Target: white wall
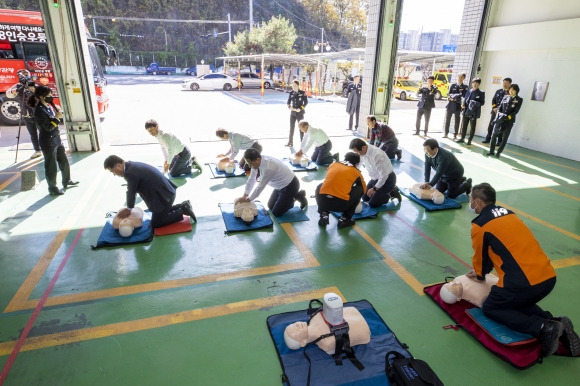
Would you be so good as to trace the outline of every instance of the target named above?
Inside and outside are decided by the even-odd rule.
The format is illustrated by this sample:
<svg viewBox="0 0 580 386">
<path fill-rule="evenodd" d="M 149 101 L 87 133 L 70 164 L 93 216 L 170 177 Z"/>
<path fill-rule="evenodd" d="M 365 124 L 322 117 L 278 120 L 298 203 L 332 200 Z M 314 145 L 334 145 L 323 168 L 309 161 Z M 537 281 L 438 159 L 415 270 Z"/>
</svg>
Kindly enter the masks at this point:
<svg viewBox="0 0 580 386">
<path fill-rule="evenodd" d="M 556 3 L 549 3 L 542 0 L 495 0 L 493 6 L 486 34 L 481 64 L 482 89 L 486 91 L 486 104 L 484 111 L 489 112 L 493 93 L 502 86 L 492 83 L 494 76 L 511 77 L 520 87 L 520 95 L 524 101 L 508 143 L 575 160 L 580 162 L 580 152 L 577 147 L 580 142 L 580 93 L 575 92 L 578 74 L 580 70 L 580 0 L 560 0 Z M 531 101 L 534 81 L 549 81 L 545 102 Z M 483 114 L 478 123 L 477 135 L 485 135 L 490 114 Z"/>
</svg>

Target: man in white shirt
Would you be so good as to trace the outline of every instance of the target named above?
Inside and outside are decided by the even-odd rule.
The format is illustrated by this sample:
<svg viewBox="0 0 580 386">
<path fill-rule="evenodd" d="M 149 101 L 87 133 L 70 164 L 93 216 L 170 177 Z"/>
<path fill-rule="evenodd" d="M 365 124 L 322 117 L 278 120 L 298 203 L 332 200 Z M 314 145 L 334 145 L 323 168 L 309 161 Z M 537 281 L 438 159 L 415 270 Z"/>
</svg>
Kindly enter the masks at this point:
<svg viewBox="0 0 580 386">
<path fill-rule="evenodd" d="M 224 154 L 219 154 L 217 157 L 222 159 L 227 157 L 229 161 L 233 162 L 236 156 L 240 150 L 245 150 L 251 148 L 255 148 L 260 154 L 262 151 L 262 147 L 258 141 L 254 139 L 247 135 L 220 128 L 216 130 L 216 136 L 223 140 L 228 140 L 230 144 L 230 149 Z M 245 165 L 245 161 L 242 156 L 239 162 L 240 168 L 245 168 L 246 170 L 250 170 L 249 166 Z"/>
<path fill-rule="evenodd" d="M 255 149 L 251 148 L 244 151 L 244 158 L 251 167 L 251 172 L 245 187 L 244 195 L 234 201 L 235 203 L 242 202 L 249 202 L 255 200 L 260 195 L 264 188 L 268 185 L 274 189 L 268 201 L 268 207 L 274 216 L 281 216 L 294 206 L 295 201 L 299 201 L 301 210 L 308 205 L 305 190 L 300 190 L 300 183 L 298 179 L 286 164 L 275 158 L 268 156 L 263 156 Z"/>
<path fill-rule="evenodd" d="M 368 172 L 370 180 L 367 184 L 367 190 L 361 199 L 368 203 L 370 207 L 375 208 L 387 203 L 392 199 L 397 198 L 400 204 L 402 198 L 396 185 L 396 176 L 391 163 L 385 152 L 374 146 L 369 146 L 363 139 L 356 138 L 351 141 L 349 149 L 361 156 L 361 160 Z"/>
<path fill-rule="evenodd" d="M 338 153 L 331 155 L 332 143 L 326 133 L 321 129 L 311 127 L 307 121 L 301 121 L 298 126 L 301 132 L 305 133 L 304 137 L 301 143 L 300 149 L 296 154 L 297 158 L 301 156 L 306 152 L 314 145 L 315 147 L 311 158 L 316 164 L 323 165 L 331 164 L 334 160 L 338 161 Z"/>
<path fill-rule="evenodd" d="M 202 168 L 195 160 L 195 157 L 192 157 L 189 149 L 178 137 L 173 134 L 160 130 L 158 124 L 154 119 L 150 119 L 145 124 L 146 130 L 159 141 L 164 157 L 164 173 L 168 173 L 172 177 L 183 175 L 191 174 L 193 166 L 201 172 Z"/>
</svg>

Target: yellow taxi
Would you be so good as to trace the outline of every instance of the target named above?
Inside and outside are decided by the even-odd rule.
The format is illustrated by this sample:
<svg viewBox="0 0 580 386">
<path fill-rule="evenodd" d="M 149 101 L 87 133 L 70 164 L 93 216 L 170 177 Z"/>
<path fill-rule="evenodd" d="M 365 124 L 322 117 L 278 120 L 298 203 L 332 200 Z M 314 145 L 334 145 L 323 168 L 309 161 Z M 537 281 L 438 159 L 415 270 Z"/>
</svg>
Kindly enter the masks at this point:
<svg viewBox="0 0 580 386">
<path fill-rule="evenodd" d="M 421 87 L 421 82 L 407 79 L 395 79 L 394 83 L 393 92 L 394 97 L 400 99 L 401 101 L 410 100 L 418 100 L 419 98 L 417 93 L 419 88 Z"/>
<path fill-rule="evenodd" d="M 433 83 L 439 90 L 435 93 L 435 99 L 440 100 L 447 97 L 448 89 L 451 84 L 452 70 L 440 70 L 434 72 L 433 75 L 435 79 Z"/>
</svg>

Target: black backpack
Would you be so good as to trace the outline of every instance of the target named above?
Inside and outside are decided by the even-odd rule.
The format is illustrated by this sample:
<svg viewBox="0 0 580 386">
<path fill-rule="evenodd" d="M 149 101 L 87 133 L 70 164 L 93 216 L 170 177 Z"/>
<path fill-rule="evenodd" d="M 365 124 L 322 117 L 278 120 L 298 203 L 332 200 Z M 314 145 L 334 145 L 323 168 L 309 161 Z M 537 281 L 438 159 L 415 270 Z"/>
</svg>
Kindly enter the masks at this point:
<svg viewBox="0 0 580 386">
<path fill-rule="evenodd" d="M 444 385 L 435 373 L 426 362 L 412 357 L 408 358 L 396 351 L 391 351 L 386 354 L 385 360 L 386 364 L 386 374 L 392 386 L 420 386 L 427 385 L 442 386 Z M 390 360 L 388 359 L 393 356 L 395 357 Z"/>
</svg>

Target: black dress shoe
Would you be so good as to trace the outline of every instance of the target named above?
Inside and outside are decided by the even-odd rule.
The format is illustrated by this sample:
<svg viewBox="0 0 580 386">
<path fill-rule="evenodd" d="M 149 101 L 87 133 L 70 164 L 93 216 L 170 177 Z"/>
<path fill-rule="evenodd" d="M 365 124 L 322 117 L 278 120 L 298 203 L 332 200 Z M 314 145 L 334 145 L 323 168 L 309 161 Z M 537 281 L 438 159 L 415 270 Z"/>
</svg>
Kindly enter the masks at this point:
<svg viewBox="0 0 580 386">
<path fill-rule="evenodd" d="M 64 191 L 59 189 L 55 189 L 53 190 L 49 190 L 49 194 L 52 196 L 55 196 L 64 195 Z"/>
<path fill-rule="evenodd" d="M 455 142 L 457 143 L 462 143 L 466 142 L 462 139 L 460 139 Z"/>
<path fill-rule="evenodd" d="M 483 144 L 487 144 L 490 143 L 490 140 L 486 140 L 482 141 Z"/>
<path fill-rule="evenodd" d="M 195 222 L 197 222 L 196 217 L 193 211 L 189 200 L 186 200 L 180 204 L 183 214 L 187 215 L 188 216 Z"/>
<path fill-rule="evenodd" d="M 284 146 L 287 147 L 293 147 L 293 144 L 292 143 L 288 143 Z"/>
<path fill-rule="evenodd" d="M 343 218 L 341 217 L 338 222 L 337 227 L 338 229 L 342 229 L 346 227 L 349 227 L 355 225 L 355 220 L 351 219 Z"/>
<path fill-rule="evenodd" d="M 79 184 L 79 181 L 74 181 L 70 180 L 65 183 L 64 184 L 65 189 L 70 186 L 75 186 Z"/>
<path fill-rule="evenodd" d="M 486 156 L 492 156 L 496 154 L 493 152 L 488 152 L 487 151 Z"/>
<path fill-rule="evenodd" d="M 396 187 L 391 191 L 390 195 L 393 201 L 395 200 L 393 199 L 397 199 L 399 204 L 401 203 L 402 199 L 402 197 L 399 191 L 398 187 L 394 186 Z"/>
</svg>

